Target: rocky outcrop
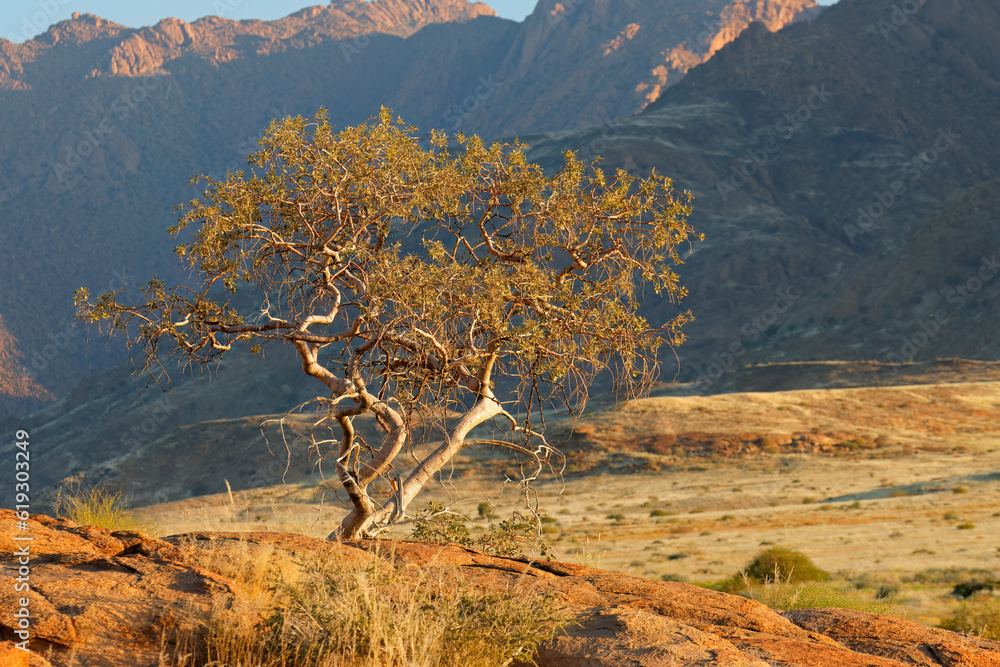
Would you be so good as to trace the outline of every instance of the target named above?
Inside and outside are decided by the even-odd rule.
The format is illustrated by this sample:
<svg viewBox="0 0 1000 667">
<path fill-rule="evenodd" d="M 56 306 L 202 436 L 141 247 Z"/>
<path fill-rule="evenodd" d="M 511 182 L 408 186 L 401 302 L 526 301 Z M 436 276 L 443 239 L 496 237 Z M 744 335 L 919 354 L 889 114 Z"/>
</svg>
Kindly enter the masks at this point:
<svg viewBox="0 0 1000 667">
<path fill-rule="evenodd" d="M 736 38 L 755 20 L 774 32 L 794 22 L 812 19 L 821 11 L 814 0 L 764 0 L 756 3 L 726 0 L 659 0 L 640 2 L 607 2 L 599 0 L 541 0 L 523 25 L 507 56 L 493 74 L 495 79 L 503 82 L 502 95 L 520 101 L 514 108 L 502 109 L 492 102 L 470 113 L 463 125 L 494 136 L 565 130 L 587 125 L 606 125 L 638 112 L 684 78 L 689 69 L 704 62 Z"/>
<path fill-rule="evenodd" d="M 54 398 L 51 393 L 39 385 L 27 368 L 27 360 L 24 353 L 20 350 L 16 340 L 4 327 L 3 317 L 0 315 L 0 420 L 20 414 L 27 414 L 43 406 Z"/>
<path fill-rule="evenodd" d="M 154 26 L 135 31 L 111 51 L 106 65 L 93 71 L 91 75 L 141 76 L 160 71 L 166 63 L 191 53 L 215 65 L 243 58 L 262 57 L 288 49 L 298 49 L 328 40 L 348 40 L 375 33 L 406 37 L 429 24 L 472 20 L 478 16 L 495 16 L 494 11 L 482 2 L 470 3 L 465 0 L 375 0 L 371 2 L 360 0 L 339 0 L 327 6 L 313 6 L 276 21 L 233 21 L 218 17 L 208 17 L 190 24 L 175 18 L 167 18 Z"/>
<path fill-rule="evenodd" d="M 238 593 L 229 580 L 194 564 L 198 551 L 238 542 L 246 549 L 343 557 L 354 562 L 368 562 L 376 552 L 420 578 L 431 573 L 443 582 L 453 578 L 486 590 L 519 590 L 525 595 L 553 594 L 577 621 L 541 647 L 537 657 L 539 667 L 597 667 L 711 665 L 758 667 L 773 665 L 834 665 L 838 667 L 969 666 L 1000 664 L 1000 644 L 922 626 L 899 619 L 837 609 L 806 609 L 781 614 L 750 600 L 680 583 L 652 581 L 578 565 L 495 557 L 460 547 L 423 543 L 365 541 L 340 544 L 289 534 L 198 533 L 157 540 L 132 532 L 112 532 L 35 515 L 19 527 L 13 512 L 0 509 L 0 549 L 5 580 L 12 581 L 19 566 L 14 555 L 24 543 L 15 536 L 30 536 L 30 658 L 16 649 L 19 603 L 11 586 L 0 591 L 0 655 L 8 664 L 53 665 L 85 664 L 92 667 L 155 667 L 169 635 L 167 631 L 209 609 L 215 599 L 224 601 Z"/>
<path fill-rule="evenodd" d="M 5 642 L 0 657 L 18 656 L 15 644 L 25 640 L 14 633 L 21 628 L 21 609 L 28 609 L 31 656 L 27 665 L 69 665 L 75 652 L 75 663 L 94 667 L 156 665 L 163 631 L 187 618 L 191 609 L 207 611 L 214 597 L 232 595 L 231 583 L 212 573 L 174 560 L 179 552 L 171 545 L 131 532 L 111 532 L 34 515 L 27 522 L 18 522 L 13 512 L 3 509 L 0 513 L 0 549 L 5 581 L 14 582 L 19 575 L 30 590 L 17 590 L 13 584 L 0 589 L 0 624 Z"/>
</svg>

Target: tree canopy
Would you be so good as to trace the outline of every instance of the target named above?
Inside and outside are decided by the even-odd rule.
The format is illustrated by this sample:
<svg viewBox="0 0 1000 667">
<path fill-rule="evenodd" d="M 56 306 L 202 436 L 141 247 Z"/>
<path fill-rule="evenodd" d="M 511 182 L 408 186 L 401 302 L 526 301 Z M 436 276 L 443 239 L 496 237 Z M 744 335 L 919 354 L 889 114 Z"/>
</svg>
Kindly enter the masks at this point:
<svg viewBox="0 0 1000 667">
<path fill-rule="evenodd" d="M 681 263 L 679 247 L 695 236 L 688 223 L 690 194 L 674 192 L 670 179 L 655 174 L 640 180 L 620 169 L 611 175 L 567 152 L 558 171 L 550 176 L 526 160 L 524 144 L 486 144 L 477 137 L 422 136 L 384 109 L 368 122 L 335 132 L 324 114 L 274 120 L 250 160 L 250 170 L 206 181 L 205 195 L 186 204 L 173 234 L 191 234 L 176 250 L 197 277 L 193 285 L 169 287 L 154 276 L 139 304 L 124 303 L 122 289 L 93 297 L 82 287 L 75 296 L 80 318 L 126 332 L 129 345 L 143 349 L 147 371 L 161 364 L 160 343 L 187 361 L 205 363 L 241 349 L 258 353 L 266 343 L 293 344 L 305 373 L 326 385 L 317 402 L 337 436 L 330 452 L 352 508 L 339 529 L 344 537 L 373 535 L 402 518 L 419 490 L 460 450 L 478 442 L 471 431 L 487 423 L 503 426 L 508 436 L 488 441 L 526 455 L 540 467 L 554 451 L 543 434 L 545 412 L 556 407 L 580 408 L 595 377 L 607 372 L 627 395 L 642 393 L 656 377 L 658 349 L 681 344 L 688 311 L 654 326 L 637 313 L 643 288 L 675 301 L 686 294 L 673 267 Z M 382 442 L 368 442 L 355 433 L 354 419 L 372 413 L 383 432 Z M 417 429 L 435 434 L 435 447 L 408 462 L 400 454 L 409 449 Z M 248 291 L 260 307 L 243 314 L 232 304 L 237 291 Z"/>
</svg>

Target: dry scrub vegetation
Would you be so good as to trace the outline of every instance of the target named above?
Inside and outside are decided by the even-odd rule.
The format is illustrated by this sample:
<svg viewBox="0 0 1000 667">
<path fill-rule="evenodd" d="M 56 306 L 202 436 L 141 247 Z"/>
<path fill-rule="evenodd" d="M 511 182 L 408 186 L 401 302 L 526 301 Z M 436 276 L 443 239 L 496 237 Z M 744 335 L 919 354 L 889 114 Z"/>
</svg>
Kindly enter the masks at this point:
<svg viewBox="0 0 1000 667">
<path fill-rule="evenodd" d="M 282 550 L 237 539 L 200 542 L 196 539 L 186 543 L 185 559 L 232 579 L 237 594 L 230 600 L 218 599 L 209 616 L 185 621 L 167 638 L 161 664 L 172 667 L 203 665 L 215 667 L 391 667 L 500 667 L 517 660 L 530 665 L 535 647 L 569 620 L 550 597 L 532 594 L 530 590 L 512 590 L 505 593 L 482 592 L 454 581 L 435 581 L 428 574 L 396 569 L 389 554 L 353 561 L 338 555 L 311 556 L 301 560 Z"/>
</svg>

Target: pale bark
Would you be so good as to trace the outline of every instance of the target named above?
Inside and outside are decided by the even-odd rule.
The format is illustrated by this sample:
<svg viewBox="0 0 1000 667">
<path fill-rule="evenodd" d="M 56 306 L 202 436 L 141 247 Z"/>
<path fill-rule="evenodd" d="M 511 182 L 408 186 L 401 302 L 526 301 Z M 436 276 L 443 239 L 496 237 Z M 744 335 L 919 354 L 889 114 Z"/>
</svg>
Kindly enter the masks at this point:
<svg viewBox="0 0 1000 667">
<path fill-rule="evenodd" d="M 465 446 L 468 434 L 476 427 L 503 413 L 502 405 L 490 394 L 482 396 L 448 433 L 439 447 L 416 466 L 402 483 L 400 492 L 375 512 L 369 525 L 380 525 L 392 517 L 404 513 L 410 502 L 416 497 L 427 482 L 438 472 Z M 334 539 L 340 531 L 335 531 L 329 538 Z"/>
</svg>

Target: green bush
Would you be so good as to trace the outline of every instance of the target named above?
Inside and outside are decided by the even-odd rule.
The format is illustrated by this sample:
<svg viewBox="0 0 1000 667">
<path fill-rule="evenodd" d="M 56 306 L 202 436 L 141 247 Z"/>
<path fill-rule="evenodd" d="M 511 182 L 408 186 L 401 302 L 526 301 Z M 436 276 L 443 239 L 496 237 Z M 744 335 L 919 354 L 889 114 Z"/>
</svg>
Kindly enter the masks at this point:
<svg viewBox="0 0 1000 667">
<path fill-rule="evenodd" d="M 1000 640 L 1000 599 L 985 597 L 978 597 L 961 603 L 957 610 L 948 618 L 941 622 L 940 627 L 947 630 L 979 636 L 991 640 Z"/>
<path fill-rule="evenodd" d="M 779 546 L 775 546 L 761 552 L 740 571 L 729 578 L 710 585 L 714 589 L 729 593 L 745 595 L 755 586 L 769 583 L 790 584 L 802 582 L 829 581 L 830 574 L 819 568 L 803 553 Z"/>
<path fill-rule="evenodd" d="M 775 581 L 783 580 L 789 583 L 812 581 L 826 581 L 830 579 L 829 573 L 817 567 L 808 556 L 798 551 L 782 547 L 776 545 L 760 553 L 745 567 L 746 576 L 758 582 Z"/>
<path fill-rule="evenodd" d="M 68 519 L 79 525 L 91 525 L 111 531 L 136 531 L 155 536 L 161 530 L 155 521 L 143 517 L 129 509 L 121 491 L 114 492 L 102 487 L 95 487 L 87 491 L 62 489 L 58 492 L 55 504 L 55 513 L 58 518 Z"/>
<path fill-rule="evenodd" d="M 544 515 L 526 516 L 514 511 L 511 518 L 490 526 L 488 530 L 478 538 L 473 538 L 466 524 L 470 519 L 460 514 L 448 511 L 439 503 L 431 502 L 419 513 L 410 538 L 417 541 L 425 541 L 451 543 L 478 549 L 493 555 L 507 557 L 525 557 L 521 544 L 526 543 L 530 545 L 530 551 L 537 551 L 541 557 L 551 560 L 554 556 L 551 545 L 543 538 L 541 525 Z"/>
<path fill-rule="evenodd" d="M 899 615 L 902 610 L 887 600 L 895 591 L 888 585 L 881 585 L 877 591 L 861 589 L 865 582 L 851 582 L 844 580 L 832 580 L 830 574 L 819 568 L 803 553 L 783 547 L 772 547 L 760 553 L 738 574 L 713 586 L 719 590 L 739 594 L 762 603 L 771 608 L 784 611 L 803 608 L 843 608 L 887 615 Z"/>
</svg>

